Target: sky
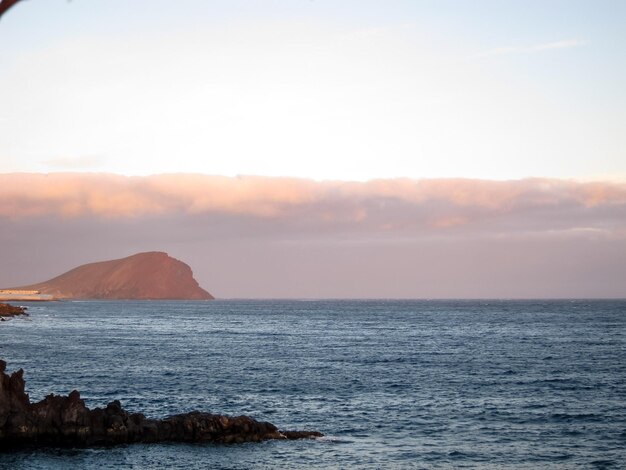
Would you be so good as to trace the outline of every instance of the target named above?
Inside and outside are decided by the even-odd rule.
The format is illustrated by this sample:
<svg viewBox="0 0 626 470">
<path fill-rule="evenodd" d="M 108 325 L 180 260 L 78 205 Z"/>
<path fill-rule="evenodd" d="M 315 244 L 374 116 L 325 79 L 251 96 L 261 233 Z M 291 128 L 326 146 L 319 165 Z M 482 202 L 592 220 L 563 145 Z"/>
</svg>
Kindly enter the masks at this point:
<svg viewBox="0 0 626 470">
<path fill-rule="evenodd" d="M 32 0 L 19 3 L 0 19 L 0 254 L 7 269 L 0 270 L 1 287 L 41 281 L 83 263 L 126 256 L 139 251 L 164 250 L 190 264 L 202 286 L 218 297 L 380 297 L 419 298 L 452 297 L 625 297 L 626 289 L 626 3 L 621 1 L 266 1 L 146 1 Z"/>
</svg>

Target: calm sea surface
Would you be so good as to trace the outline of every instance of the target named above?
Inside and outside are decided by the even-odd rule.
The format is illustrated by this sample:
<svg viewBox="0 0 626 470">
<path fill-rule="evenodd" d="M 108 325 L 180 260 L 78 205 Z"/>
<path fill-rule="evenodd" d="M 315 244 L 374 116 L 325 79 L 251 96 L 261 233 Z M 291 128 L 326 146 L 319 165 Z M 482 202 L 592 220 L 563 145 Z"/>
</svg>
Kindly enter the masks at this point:
<svg viewBox="0 0 626 470">
<path fill-rule="evenodd" d="M 318 429 L 327 435 L 325 439 L 236 445 L 138 445 L 108 449 L 28 451 L 0 454 L 0 468 L 93 468 L 547 468 L 626 468 L 626 301 L 224 301 L 202 302 L 104 302 L 31 303 L 29 318 L 0 323 L 0 357 L 8 362 L 9 371 L 24 367 L 27 388 L 34 401 L 49 393 L 66 394 L 78 388 L 89 407 L 101 406 L 117 398 L 126 409 L 157 418 L 196 409 L 225 414 L 247 414 L 286 429 Z"/>
</svg>

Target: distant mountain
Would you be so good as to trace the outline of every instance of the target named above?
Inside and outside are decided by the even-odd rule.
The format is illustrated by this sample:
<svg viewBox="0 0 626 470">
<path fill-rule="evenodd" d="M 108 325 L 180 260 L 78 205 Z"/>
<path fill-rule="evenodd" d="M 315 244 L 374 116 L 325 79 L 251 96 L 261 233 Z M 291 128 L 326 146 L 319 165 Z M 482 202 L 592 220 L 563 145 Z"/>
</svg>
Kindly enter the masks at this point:
<svg viewBox="0 0 626 470">
<path fill-rule="evenodd" d="M 60 299 L 169 299 L 192 300 L 207 300 L 215 298 L 199 286 L 189 266 L 163 252 L 144 252 L 120 259 L 93 263 L 80 266 L 45 282 L 17 288 L 23 290 L 36 290 L 43 294 L 48 294 Z"/>
</svg>

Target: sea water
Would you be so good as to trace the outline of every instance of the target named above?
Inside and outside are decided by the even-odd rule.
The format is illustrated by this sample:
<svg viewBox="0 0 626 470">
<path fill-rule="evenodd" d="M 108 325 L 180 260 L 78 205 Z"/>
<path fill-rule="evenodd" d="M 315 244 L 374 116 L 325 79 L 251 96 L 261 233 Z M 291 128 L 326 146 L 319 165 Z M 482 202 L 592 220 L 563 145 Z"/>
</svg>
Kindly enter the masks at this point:
<svg viewBox="0 0 626 470">
<path fill-rule="evenodd" d="M 208 302 L 124 301 L 30 303 L 30 316 L 0 323 L 0 357 L 8 362 L 9 372 L 23 367 L 30 400 L 39 400 L 49 393 L 66 394 L 77 388 L 89 407 L 103 406 L 117 398 L 127 410 L 159 418 L 196 409 L 221 414 L 244 414 L 276 424 L 281 429 L 316 429 L 327 435 L 324 439 L 224 445 L 202 444 L 150 444 L 109 448 L 29 450 L 0 454 L 0 468 L 96 468 L 505 468 L 624 468 L 626 457 L 626 301 L 269 301 L 215 301 Z"/>
</svg>

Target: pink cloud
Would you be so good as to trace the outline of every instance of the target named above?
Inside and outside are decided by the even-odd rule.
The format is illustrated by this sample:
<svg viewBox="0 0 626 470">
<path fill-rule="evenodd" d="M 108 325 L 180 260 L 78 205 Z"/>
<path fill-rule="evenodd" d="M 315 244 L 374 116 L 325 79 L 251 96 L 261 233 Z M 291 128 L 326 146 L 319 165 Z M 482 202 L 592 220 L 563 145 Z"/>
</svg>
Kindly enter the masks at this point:
<svg viewBox="0 0 626 470">
<path fill-rule="evenodd" d="M 546 179 L 495 181 L 460 179 L 416 180 L 402 179 L 361 182 L 330 181 L 320 182 L 295 178 L 227 177 L 185 174 L 130 177 L 106 174 L 0 174 L 0 245 L 3 249 L 0 286 L 28 284 L 45 280 L 83 263 L 126 256 L 141 251 L 164 250 L 190 264 L 202 286 L 222 297 L 623 297 L 626 277 L 626 183 L 586 182 Z"/>
<path fill-rule="evenodd" d="M 54 173 L 50 174 L 0 174 L 0 216 L 12 220 L 45 216 L 58 216 L 66 218 L 95 217 L 105 219 L 126 219 L 175 215 L 202 216 L 224 216 L 276 221 L 284 226 L 309 228 L 324 227 L 379 232 L 426 230 L 458 230 L 463 227 L 538 230 L 603 229 L 618 232 L 624 230 L 626 209 L 626 184 L 607 182 L 582 182 L 539 178 L 509 181 L 454 179 L 417 180 L 401 179 L 360 182 L 327 181 L 319 182 L 303 179 L 244 176 L 235 178 L 192 174 L 177 174 L 133 177 L 105 174 Z"/>
</svg>

